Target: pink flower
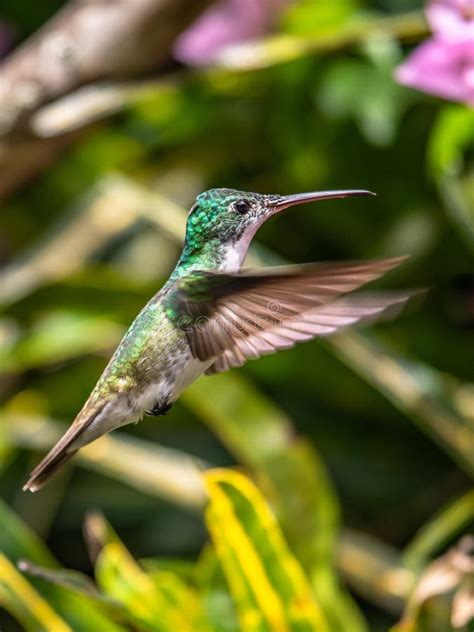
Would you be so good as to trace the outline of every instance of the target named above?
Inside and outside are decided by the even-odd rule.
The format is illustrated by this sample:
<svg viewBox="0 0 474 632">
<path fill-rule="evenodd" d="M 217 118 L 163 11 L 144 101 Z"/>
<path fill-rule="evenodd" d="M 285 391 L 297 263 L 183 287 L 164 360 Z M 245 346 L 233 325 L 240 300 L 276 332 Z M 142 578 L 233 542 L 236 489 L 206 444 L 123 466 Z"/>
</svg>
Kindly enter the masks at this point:
<svg viewBox="0 0 474 632">
<path fill-rule="evenodd" d="M 435 0 L 427 7 L 427 16 L 434 33 L 433 37 L 420 45 L 396 71 L 396 78 L 401 83 L 428 93 L 451 100 L 463 102 L 474 106 L 474 0 Z"/>
<path fill-rule="evenodd" d="M 273 25 L 278 16 L 281 9 L 289 0 L 220 0 L 216 5 L 209 8 L 176 40 L 174 51 L 175 57 L 184 63 L 197 66 L 210 64 L 215 61 L 221 49 L 228 45 L 259 37 L 267 32 Z"/>
<path fill-rule="evenodd" d="M 442 42 L 434 39 L 421 44 L 412 54 L 407 61 L 398 68 L 396 72 L 397 80 L 401 83 L 444 98 L 450 100 L 465 102 L 474 106 L 474 77 L 473 44 L 465 42 L 453 43 Z"/>
<path fill-rule="evenodd" d="M 427 18 L 433 32 L 441 39 L 448 41 L 458 41 L 462 39 L 473 41 L 474 35 L 474 0 L 433 0 L 426 9 Z"/>
</svg>

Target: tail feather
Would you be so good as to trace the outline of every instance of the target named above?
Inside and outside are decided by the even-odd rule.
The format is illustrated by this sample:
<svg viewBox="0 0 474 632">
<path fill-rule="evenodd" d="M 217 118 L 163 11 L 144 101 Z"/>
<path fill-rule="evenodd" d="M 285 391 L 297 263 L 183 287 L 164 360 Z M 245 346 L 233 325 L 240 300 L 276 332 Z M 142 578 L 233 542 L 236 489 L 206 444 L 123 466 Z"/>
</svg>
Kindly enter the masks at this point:
<svg viewBox="0 0 474 632">
<path fill-rule="evenodd" d="M 27 482 L 23 487 L 23 491 L 28 491 L 35 492 L 41 489 L 43 486 L 55 472 L 73 456 L 74 456 L 78 449 L 74 449 L 69 452 L 64 451 L 51 460 L 47 464 L 46 459 L 40 463 L 40 464 L 31 474 Z"/>
<path fill-rule="evenodd" d="M 71 458 L 77 452 L 78 448 L 72 445 L 97 417 L 103 408 L 102 405 L 98 410 L 87 416 L 84 420 L 82 411 L 70 427 L 63 436 L 31 473 L 27 481 L 23 487 L 23 491 L 29 491 L 34 492 L 39 490 L 59 468 Z"/>
</svg>

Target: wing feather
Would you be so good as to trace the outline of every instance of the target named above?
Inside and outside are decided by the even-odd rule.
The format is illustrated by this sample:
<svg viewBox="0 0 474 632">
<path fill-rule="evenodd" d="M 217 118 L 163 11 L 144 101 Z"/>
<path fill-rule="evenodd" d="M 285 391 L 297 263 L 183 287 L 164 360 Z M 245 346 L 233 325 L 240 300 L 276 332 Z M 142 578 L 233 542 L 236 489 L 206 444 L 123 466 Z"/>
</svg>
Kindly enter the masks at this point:
<svg viewBox="0 0 474 632">
<path fill-rule="evenodd" d="M 325 335 L 342 326 L 346 326 L 364 316 L 360 310 L 373 311 L 377 307 L 366 305 L 358 305 L 359 312 L 354 313 L 355 306 L 348 307 L 336 302 L 339 297 L 377 278 L 400 263 L 404 257 L 376 261 L 314 264 L 299 266 L 288 266 L 255 272 L 246 272 L 235 274 L 220 274 L 204 271 L 193 272 L 177 281 L 167 297 L 165 305 L 168 316 L 179 324 L 182 316 L 187 324 L 185 329 L 193 356 L 202 361 L 222 357 L 222 367 L 242 364 L 246 359 L 291 346 L 297 342 L 319 335 Z"/>
<path fill-rule="evenodd" d="M 329 335 L 339 330 L 357 323 L 366 323 L 382 317 L 392 317 L 396 315 L 416 292 L 409 292 L 397 293 L 390 293 L 356 294 L 340 298 L 333 302 L 310 310 L 295 317 L 284 320 L 273 329 L 256 332 L 246 339 L 235 339 L 233 347 L 225 350 L 207 370 L 207 374 L 221 372 L 233 367 L 242 366 L 246 360 L 273 353 L 279 350 L 292 347 L 299 342 L 309 340 L 317 337 Z M 247 349 L 253 350 L 250 354 Z"/>
</svg>

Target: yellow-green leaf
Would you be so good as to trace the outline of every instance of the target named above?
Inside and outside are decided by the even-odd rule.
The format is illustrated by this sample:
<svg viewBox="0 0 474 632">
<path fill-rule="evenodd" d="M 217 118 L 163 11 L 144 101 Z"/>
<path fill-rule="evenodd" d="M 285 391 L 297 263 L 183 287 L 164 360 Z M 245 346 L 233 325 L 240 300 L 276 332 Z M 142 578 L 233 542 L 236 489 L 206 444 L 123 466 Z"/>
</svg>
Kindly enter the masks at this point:
<svg viewBox="0 0 474 632">
<path fill-rule="evenodd" d="M 115 533 L 100 515 L 94 514 L 88 520 L 86 526 L 89 538 L 98 550 L 95 571 L 97 582 L 104 593 L 123 604 L 133 618 L 141 627 L 157 632 L 194 632 L 198 630 L 204 632 L 208 629 L 204 622 L 197 593 L 192 587 L 187 585 L 178 574 L 171 571 L 155 571 L 151 574 L 147 573 L 134 559 Z"/>
<path fill-rule="evenodd" d="M 116 610 L 110 604 L 98 600 L 96 596 L 87 595 L 84 591 L 78 591 L 78 585 L 72 586 L 70 581 L 65 581 L 67 572 L 58 570 L 58 563 L 39 539 L 14 513 L 6 504 L 0 501 L 0 603 L 29 630 L 37 631 L 50 629 L 43 626 L 35 613 L 38 605 L 40 616 L 43 611 L 40 604 L 44 602 L 73 632 L 89 632 L 89 630 L 102 630 L 107 624 L 107 632 L 121 632 L 126 629 L 111 619 L 111 613 Z M 26 558 L 31 561 L 38 572 L 27 580 L 14 566 Z M 63 581 L 51 581 L 53 576 L 57 579 L 61 572 Z"/>
<path fill-rule="evenodd" d="M 334 570 L 333 562 L 339 518 L 338 504 L 323 463 L 312 445 L 306 439 L 295 437 L 290 418 L 240 374 L 232 372 L 215 375 L 211 379 L 201 378 L 182 394 L 183 402 L 208 424 L 240 462 L 250 469 L 263 488 L 266 496 L 271 499 L 290 547 L 307 572 L 314 590 L 332 629 L 343 632 L 350 628 L 352 632 L 364 632 L 367 628 L 362 616 L 348 594 L 340 585 Z"/>
<path fill-rule="evenodd" d="M 6 504 L 0 498 L 0 551 L 6 555 L 12 560 L 16 561 L 21 558 L 26 558 L 38 564 L 50 567 L 56 567 L 57 563 L 52 555 L 40 539 L 26 524 L 22 522 Z"/>
<path fill-rule="evenodd" d="M 207 524 L 235 600 L 238 613 L 243 631 L 268 630 L 275 632 L 310 631 L 322 631 L 328 629 L 322 610 L 312 594 L 309 582 L 297 560 L 290 551 L 275 517 L 260 492 L 246 476 L 234 471 L 219 469 L 205 473 L 205 480 L 211 502 L 206 510 Z"/>
<path fill-rule="evenodd" d="M 240 629 L 234 602 L 230 593 L 221 565 L 217 556 L 215 548 L 211 544 L 207 544 L 201 553 L 196 565 L 195 576 L 200 591 L 202 606 L 212 629 L 221 632 L 240 632 Z"/>
<path fill-rule="evenodd" d="M 73 632 L 71 627 L 65 622 L 36 590 L 20 573 L 6 556 L 0 553 L 0 605 L 21 622 L 25 629 L 34 632 Z"/>
</svg>

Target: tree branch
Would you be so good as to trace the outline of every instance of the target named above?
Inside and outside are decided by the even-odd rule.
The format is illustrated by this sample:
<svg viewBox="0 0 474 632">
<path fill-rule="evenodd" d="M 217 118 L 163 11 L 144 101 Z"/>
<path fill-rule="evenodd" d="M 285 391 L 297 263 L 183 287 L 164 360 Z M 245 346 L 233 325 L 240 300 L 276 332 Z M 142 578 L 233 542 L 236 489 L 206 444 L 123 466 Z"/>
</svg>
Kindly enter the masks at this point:
<svg viewBox="0 0 474 632">
<path fill-rule="evenodd" d="M 178 34 L 211 0 L 71 0 L 65 7 L 31 38 L 10 55 L 0 66 L 0 132 L 9 133 L 24 121 L 32 111 L 53 99 L 63 95 L 84 84 L 99 79 L 114 77 L 127 77 L 155 69 L 168 58 L 171 45 Z"/>
<path fill-rule="evenodd" d="M 162 65 L 170 56 L 170 49 L 176 37 L 212 0 L 72 0 L 61 10 L 32 37 L 7 57 L 0 65 L 0 199 L 7 196 L 24 182 L 38 174 L 64 150 L 78 135 L 68 135 L 55 139 L 39 139 L 31 125 L 31 117 L 42 107 L 93 81 L 108 79 L 122 79 L 144 74 Z"/>
</svg>

